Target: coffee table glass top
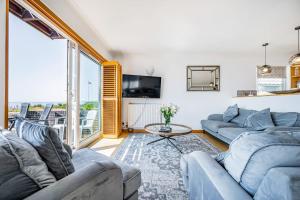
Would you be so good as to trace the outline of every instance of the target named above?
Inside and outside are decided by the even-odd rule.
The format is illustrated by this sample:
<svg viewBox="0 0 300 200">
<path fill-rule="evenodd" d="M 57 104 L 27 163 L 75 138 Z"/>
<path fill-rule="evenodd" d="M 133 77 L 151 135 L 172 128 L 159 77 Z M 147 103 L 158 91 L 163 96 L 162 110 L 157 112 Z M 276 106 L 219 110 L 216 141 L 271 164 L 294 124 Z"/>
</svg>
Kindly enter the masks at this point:
<svg viewBox="0 0 300 200">
<path fill-rule="evenodd" d="M 188 134 L 192 132 L 192 129 L 189 127 L 184 125 L 176 124 L 170 124 L 171 129 L 172 128 L 171 132 L 160 132 L 160 129 L 166 124 L 162 123 L 156 123 L 152 124 L 149 124 L 144 127 L 145 131 L 149 133 L 160 135 L 170 136 L 183 135 Z"/>
</svg>

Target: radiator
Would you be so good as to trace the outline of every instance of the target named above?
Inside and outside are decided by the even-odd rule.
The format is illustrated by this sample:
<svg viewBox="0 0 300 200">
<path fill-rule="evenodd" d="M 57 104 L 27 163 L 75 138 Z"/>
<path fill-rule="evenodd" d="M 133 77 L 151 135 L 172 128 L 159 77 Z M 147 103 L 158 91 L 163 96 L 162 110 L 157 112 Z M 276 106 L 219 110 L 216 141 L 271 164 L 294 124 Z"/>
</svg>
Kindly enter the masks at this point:
<svg viewBox="0 0 300 200">
<path fill-rule="evenodd" d="M 153 104 L 149 103 L 145 104 L 141 103 L 129 103 L 128 106 L 128 113 L 127 111 L 128 119 L 128 127 L 130 128 L 139 129 L 143 129 L 145 125 L 152 123 L 159 123 L 161 122 L 161 118 L 160 109 L 161 105 L 159 104 Z"/>
</svg>

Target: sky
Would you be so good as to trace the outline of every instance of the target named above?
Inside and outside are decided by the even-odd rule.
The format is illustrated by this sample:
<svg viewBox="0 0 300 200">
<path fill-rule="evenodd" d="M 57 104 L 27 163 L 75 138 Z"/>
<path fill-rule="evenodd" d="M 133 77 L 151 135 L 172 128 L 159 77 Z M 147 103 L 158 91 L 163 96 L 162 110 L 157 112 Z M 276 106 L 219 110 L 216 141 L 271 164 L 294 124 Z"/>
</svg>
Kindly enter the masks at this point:
<svg viewBox="0 0 300 200">
<path fill-rule="evenodd" d="M 13 15 L 11 13 L 9 19 L 9 102 L 66 102 L 67 96 L 67 39 L 52 40 L 34 28 Z M 81 54 L 80 61 L 81 70 L 80 87 L 81 94 L 80 95 L 81 101 L 97 100 L 99 95 L 98 83 L 99 75 L 99 69 L 96 64 L 89 59 L 85 55 Z"/>
</svg>

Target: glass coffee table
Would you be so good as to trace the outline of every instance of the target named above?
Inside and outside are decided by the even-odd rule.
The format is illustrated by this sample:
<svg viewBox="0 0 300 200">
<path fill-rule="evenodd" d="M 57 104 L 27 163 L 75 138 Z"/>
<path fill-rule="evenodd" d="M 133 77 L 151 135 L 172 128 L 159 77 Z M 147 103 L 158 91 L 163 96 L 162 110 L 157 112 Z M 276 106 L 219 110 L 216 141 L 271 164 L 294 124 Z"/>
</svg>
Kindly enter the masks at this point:
<svg viewBox="0 0 300 200">
<path fill-rule="evenodd" d="M 183 152 L 177 147 L 177 145 L 172 142 L 173 141 L 171 140 L 176 141 L 176 139 L 172 137 L 179 136 L 180 136 L 188 134 L 192 132 L 192 129 L 189 127 L 184 125 L 176 124 L 170 124 L 171 130 L 170 132 L 162 132 L 160 131 L 163 126 L 164 128 L 164 123 L 156 123 L 152 124 L 149 124 L 144 127 L 145 131 L 154 135 L 161 137 L 158 139 L 148 143 L 147 145 L 152 144 L 159 141 L 164 140 L 166 139 L 169 143 L 170 144 L 174 147 L 181 153 Z"/>
</svg>

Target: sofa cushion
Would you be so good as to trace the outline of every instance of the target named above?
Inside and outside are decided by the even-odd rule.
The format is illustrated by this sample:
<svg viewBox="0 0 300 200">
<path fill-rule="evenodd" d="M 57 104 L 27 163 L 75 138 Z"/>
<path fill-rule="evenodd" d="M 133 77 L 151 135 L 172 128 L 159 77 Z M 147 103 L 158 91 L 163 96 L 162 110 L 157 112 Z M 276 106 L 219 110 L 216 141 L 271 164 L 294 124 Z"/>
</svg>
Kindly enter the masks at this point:
<svg viewBox="0 0 300 200">
<path fill-rule="evenodd" d="M 1 162 L 0 167 L 0 199 L 10 200 L 11 199 L 23 199 L 28 196 L 37 191 L 55 182 L 56 180 L 54 176 L 49 172 L 47 167 L 40 157 L 37 151 L 29 144 L 25 141 L 14 134 L 9 134 L 5 135 L 0 132 L 0 158 Z"/>
<path fill-rule="evenodd" d="M 219 132 L 217 131 L 221 128 L 228 127 L 237 127 L 237 125 L 233 123 L 224 122 L 222 121 L 206 120 L 201 120 L 202 128 L 207 129 L 208 129 L 214 132 Z"/>
<path fill-rule="evenodd" d="M 221 135 L 225 137 L 230 139 L 231 141 L 238 137 L 238 136 L 244 132 L 249 131 L 245 128 L 240 128 L 236 127 L 234 128 L 220 128 L 218 132 Z"/>
<path fill-rule="evenodd" d="M 32 145 L 38 152 L 50 170 L 58 180 L 65 177 L 74 172 L 74 167 L 72 163 L 70 155 L 64 147 L 62 142 L 59 137 L 56 131 L 50 127 L 36 123 L 30 122 L 20 118 L 18 118 L 16 123 L 16 127 L 18 135 Z"/>
<path fill-rule="evenodd" d="M 126 199 L 132 195 L 136 192 L 141 184 L 141 174 L 140 170 L 134 167 L 130 166 L 127 165 L 115 160 L 112 160 L 121 168 L 123 176 L 123 190 L 124 199 Z M 111 161 L 112 159 L 104 155 L 87 148 L 76 151 L 73 155 L 73 156 L 72 160 L 74 164 L 75 170 L 81 169 L 82 168 L 86 166 L 92 162 L 99 162 L 109 160 Z"/>
<path fill-rule="evenodd" d="M 271 115 L 273 121 L 275 126 L 279 126 L 292 127 L 296 123 L 298 114 L 295 112 L 272 112 Z"/>
<path fill-rule="evenodd" d="M 231 122 L 236 124 L 240 127 L 246 127 L 246 121 L 248 116 L 258 111 L 253 110 L 243 109 L 244 108 L 239 108 L 239 115 L 235 117 L 235 118 L 231 120 Z"/>
<path fill-rule="evenodd" d="M 254 196 L 261 182 L 266 174 L 271 168 L 284 166 L 287 167 L 300 167 L 300 140 L 295 139 L 292 135 L 280 132 L 273 132 L 271 133 L 254 131 L 252 132 L 245 132 L 232 141 L 227 155 L 224 160 L 224 165 L 229 174 L 247 191 Z"/>
<path fill-rule="evenodd" d="M 236 103 L 235 105 L 231 106 L 230 105 L 224 113 L 223 116 L 223 120 L 224 122 L 228 122 L 238 115 L 239 114 L 238 111 L 238 107 Z"/>
<path fill-rule="evenodd" d="M 209 120 L 222 121 L 223 121 L 223 114 L 210 114 L 207 119 Z"/>
<path fill-rule="evenodd" d="M 274 125 L 271 117 L 270 108 L 268 108 L 254 113 L 248 116 L 247 120 L 246 121 L 246 125 L 247 127 L 252 129 L 258 131 L 264 130 L 268 128 L 274 127 Z"/>
</svg>

